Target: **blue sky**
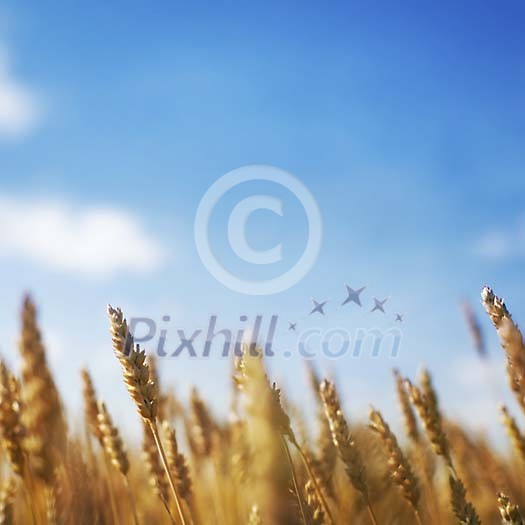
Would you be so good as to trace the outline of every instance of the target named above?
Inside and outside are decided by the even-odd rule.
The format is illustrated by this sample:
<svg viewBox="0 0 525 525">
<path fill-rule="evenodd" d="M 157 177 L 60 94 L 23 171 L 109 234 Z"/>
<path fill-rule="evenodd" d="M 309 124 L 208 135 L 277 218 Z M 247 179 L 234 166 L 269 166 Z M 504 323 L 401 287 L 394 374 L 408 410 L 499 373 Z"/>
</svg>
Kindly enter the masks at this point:
<svg viewBox="0 0 525 525">
<path fill-rule="evenodd" d="M 0 306 L 1 352 L 16 364 L 17 311 L 23 291 L 30 290 L 38 302 L 52 361 L 72 408 L 79 404 L 77 368 L 87 362 L 103 395 L 123 410 L 130 410 L 109 345 L 105 304 L 120 304 L 130 315 L 173 316 L 173 328 L 200 329 L 214 313 L 230 325 L 241 315 L 278 314 L 281 320 L 303 318 L 310 308 L 310 298 L 329 299 L 326 320 L 308 319 L 302 325 L 344 326 L 350 329 L 392 326 L 393 311 L 406 312 L 401 353 L 398 360 L 361 358 L 317 363 L 323 371 L 337 374 L 351 413 L 362 413 L 370 401 L 396 419 L 389 368 L 396 365 L 412 377 L 422 362 L 432 368 L 446 408 L 466 415 L 474 425 L 493 421 L 488 373 L 477 364 L 458 305 L 464 297 L 478 307 L 480 287 L 487 282 L 506 298 L 517 320 L 525 319 L 523 269 L 525 258 L 525 217 L 523 161 L 525 70 L 522 31 L 525 9 L 519 2 L 405 3 L 334 2 L 329 4 L 279 3 L 123 3 L 85 7 L 44 2 L 7 3 L 0 10 L 0 225 L 0 261 L 2 300 Z M 300 179 L 317 199 L 323 218 L 323 245 L 317 264 L 302 282 L 277 296 L 253 297 L 230 291 L 212 278 L 200 261 L 193 241 L 193 222 L 199 201 L 214 181 L 231 170 L 254 163 L 282 167 Z M 228 362 L 214 360 L 171 360 L 162 365 L 162 375 L 184 395 L 190 383 L 196 382 L 218 410 L 227 408 Z M 289 195 L 283 219 L 260 211 L 249 222 L 249 237 L 260 250 L 282 242 L 286 247 L 284 265 L 292 264 L 305 239 L 304 217 Z M 296 400 L 304 399 L 304 364 L 297 357 L 272 361 L 274 376 L 283 380 Z M 213 240 L 224 258 L 244 272 L 224 244 L 227 213 L 237 198 L 270 188 L 262 184 L 232 192 L 213 226 Z M 367 284 L 363 308 L 336 309 L 344 297 L 344 282 L 356 287 Z M 483 317 L 493 359 L 494 380 L 505 390 L 498 343 Z M 373 296 L 390 298 L 386 317 L 366 315 Z M 278 344 L 284 349 L 291 339 L 280 331 Z"/>
</svg>

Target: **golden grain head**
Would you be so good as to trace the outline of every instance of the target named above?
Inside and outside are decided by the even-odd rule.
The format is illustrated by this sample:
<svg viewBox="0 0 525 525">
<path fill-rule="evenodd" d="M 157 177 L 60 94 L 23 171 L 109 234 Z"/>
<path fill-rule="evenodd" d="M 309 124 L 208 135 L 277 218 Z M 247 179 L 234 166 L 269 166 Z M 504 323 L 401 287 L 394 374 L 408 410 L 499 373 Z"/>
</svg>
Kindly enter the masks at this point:
<svg viewBox="0 0 525 525">
<path fill-rule="evenodd" d="M 497 497 L 498 502 L 498 506 L 502 521 L 502 525 L 523 525 L 524 523 L 523 518 L 521 514 L 518 506 L 511 503 L 510 498 L 503 493 L 500 492 Z"/>
<path fill-rule="evenodd" d="M 0 525 L 15 525 L 15 518 L 14 503 L 17 487 L 16 481 L 14 477 L 8 477 L 3 483 L 0 493 Z"/>
<path fill-rule="evenodd" d="M 325 411 L 332 435 L 332 439 L 339 456 L 343 463 L 347 474 L 353 486 L 366 497 L 368 493 L 368 488 L 365 476 L 365 466 L 360 452 L 350 432 L 348 425 L 341 408 L 339 399 L 337 395 L 334 383 L 327 380 L 322 380 L 320 388 L 321 396 L 325 407 Z"/>
<path fill-rule="evenodd" d="M 0 360 L 0 434 L 3 447 L 12 469 L 17 475 L 23 475 L 24 469 L 26 462 L 25 451 L 23 447 L 23 443 L 26 436 L 26 431 L 22 422 L 21 409 L 20 389 L 18 381 L 15 377 L 8 369 L 4 362 Z"/>
<path fill-rule="evenodd" d="M 465 488 L 462 482 L 451 475 L 449 478 L 450 489 L 451 493 L 451 504 L 453 512 L 460 524 L 469 525 L 481 525 L 481 522 L 472 504 L 467 500 L 467 496 Z"/>
<path fill-rule="evenodd" d="M 105 451 L 114 467 L 124 475 L 127 475 L 129 468 L 129 463 L 128 456 L 118 429 L 113 423 L 113 421 L 106 407 L 105 403 L 99 401 L 98 406 L 98 425 Z"/>
<path fill-rule="evenodd" d="M 139 413 L 146 421 L 156 422 L 158 405 L 157 398 L 157 385 L 153 382 L 149 367 L 146 361 L 146 353 L 140 349 L 139 345 L 135 345 L 126 321 L 121 310 L 108 306 L 108 314 L 110 318 L 110 325 L 114 352 L 120 362 L 123 372 L 125 384 L 131 397 L 135 403 Z"/>
<path fill-rule="evenodd" d="M 389 474 L 394 482 L 401 490 L 406 500 L 411 504 L 414 509 L 418 509 L 420 494 L 418 483 L 414 474 L 411 466 L 401 449 L 394 434 L 378 410 L 371 409 L 369 414 L 370 426 L 372 430 L 378 434 L 386 450 Z"/>
</svg>

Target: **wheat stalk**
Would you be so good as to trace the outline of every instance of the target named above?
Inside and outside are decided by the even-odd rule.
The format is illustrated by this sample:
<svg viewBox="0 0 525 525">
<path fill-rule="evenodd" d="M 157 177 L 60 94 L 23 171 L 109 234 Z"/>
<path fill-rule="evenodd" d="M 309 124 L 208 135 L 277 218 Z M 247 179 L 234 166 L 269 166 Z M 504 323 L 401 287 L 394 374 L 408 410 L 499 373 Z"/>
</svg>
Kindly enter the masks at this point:
<svg viewBox="0 0 525 525">
<path fill-rule="evenodd" d="M 449 481 L 451 493 L 451 503 L 453 511 L 460 524 L 465 525 L 479 525 L 480 521 L 473 506 L 466 498 L 466 491 L 453 463 L 450 451 L 450 443 L 444 431 L 437 395 L 434 389 L 429 372 L 423 369 L 420 380 L 421 389 L 414 385 L 407 379 L 406 383 L 411 401 L 418 412 L 424 428 L 430 441 L 435 454 L 443 458 L 450 472 Z"/>
<path fill-rule="evenodd" d="M 451 502 L 453 511 L 460 525 L 481 525 L 481 522 L 473 506 L 466 498 L 466 491 L 462 482 L 457 478 L 452 475 L 448 477 L 451 491 Z"/>
<path fill-rule="evenodd" d="M 99 411 L 96 392 L 91 376 L 86 369 L 81 369 L 81 376 L 83 388 L 82 390 L 83 394 L 85 418 L 87 426 L 99 443 L 102 444 L 103 437 L 99 425 L 98 417 Z"/>
<path fill-rule="evenodd" d="M 104 402 L 98 402 L 98 425 L 105 451 L 110 459 L 111 464 L 125 477 L 129 470 L 129 463 L 128 456 L 121 438 L 117 427 L 115 426 Z"/>
<path fill-rule="evenodd" d="M 129 393 L 136 405 L 138 411 L 144 420 L 149 421 L 156 421 L 157 409 L 156 386 L 150 378 L 150 370 L 146 360 L 146 355 L 144 351 L 140 350 L 139 346 L 134 347 L 133 338 L 130 332 L 126 321 L 121 310 L 108 306 L 108 313 L 110 320 L 113 348 L 122 368 L 124 377 L 124 381 Z"/>
<path fill-rule="evenodd" d="M 378 434 L 386 450 L 388 461 L 389 472 L 394 482 L 401 490 L 404 497 L 412 507 L 416 516 L 417 521 L 420 523 L 419 511 L 418 511 L 420 495 L 418 483 L 409 463 L 398 444 L 397 439 L 384 419 L 379 411 L 371 409 L 369 416 L 371 429 Z"/>
<path fill-rule="evenodd" d="M 365 501 L 372 522 L 377 525 L 377 521 L 368 496 L 368 488 L 365 475 L 365 467 L 360 453 L 351 434 L 347 423 L 342 411 L 335 387 L 333 383 L 327 380 L 323 380 L 320 386 L 320 393 L 324 404 L 326 416 L 331 430 L 333 443 L 338 452 L 338 454 L 344 465 L 346 473 L 351 483 L 362 495 Z"/>
<path fill-rule="evenodd" d="M 85 369 L 81 369 L 82 391 L 84 405 L 84 423 L 85 441 L 88 451 L 91 467 L 96 474 L 97 470 L 97 458 L 92 446 L 91 436 L 94 436 L 97 442 L 104 452 L 103 437 L 99 427 L 98 418 L 98 404 L 96 391 L 90 373 Z M 107 455 L 103 454 L 105 471 L 107 478 L 107 490 L 109 494 L 111 509 L 114 520 L 118 521 L 115 497 Z"/>
<path fill-rule="evenodd" d="M 60 397 L 47 363 L 46 355 L 36 317 L 36 309 L 31 299 L 26 297 L 23 304 L 22 313 L 22 327 L 19 348 L 22 359 L 23 400 L 26 407 L 23 414 L 23 420 L 27 431 L 26 448 L 30 452 L 32 461 L 32 471 L 43 481 L 49 485 L 53 485 L 54 471 L 65 449 L 66 439 L 66 429 Z"/>
<path fill-rule="evenodd" d="M 299 444 L 292 429 L 290 419 L 283 407 L 281 401 L 281 392 L 274 382 L 271 389 L 273 401 L 272 405 L 273 411 L 273 418 L 276 423 L 283 438 L 287 437 L 299 454 L 307 471 L 318 498 L 326 514 L 330 524 L 334 523 L 330 509 L 323 494 L 318 481 L 308 459 L 307 455 Z M 294 481 L 295 489 L 299 499 L 299 503 L 302 508 L 302 499 L 299 494 L 299 486 L 296 480 L 294 468 L 290 453 L 286 450 L 292 471 L 292 476 Z M 284 441 L 285 448 L 288 448 L 286 441 Z"/>
<path fill-rule="evenodd" d="M 110 460 L 111 464 L 121 473 L 126 490 L 135 525 L 138 525 L 138 520 L 134 498 L 130 490 L 128 476 L 130 466 L 127 452 L 125 448 L 118 429 L 114 424 L 105 404 L 102 401 L 97 404 L 98 412 L 97 418 L 99 431 L 101 436 L 103 447 Z"/>
<path fill-rule="evenodd" d="M 182 524 L 186 525 L 186 522 L 179 497 L 177 493 L 174 481 L 171 475 L 157 425 L 157 387 L 152 380 L 149 367 L 146 361 L 146 355 L 137 344 L 134 349 L 134 342 L 126 321 L 120 308 L 115 309 L 108 305 L 108 314 L 110 318 L 110 324 L 114 351 L 121 365 L 126 386 L 131 397 L 134 401 L 139 413 L 149 427 L 152 434 L 162 462 L 163 467 L 167 475 L 170 486 L 176 505 L 178 514 Z"/>
<path fill-rule="evenodd" d="M 245 350 L 241 358 L 236 361 L 236 367 L 233 379 L 237 386 L 243 392 L 244 406 L 246 413 L 246 435 L 254 459 L 251 463 L 249 479 L 254 492 L 249 492 L 251 497 L 257 501 L 263 522 L 274 523 L 292 523 L 296 521 L 295 509 L 291 509 L 288 494 L 290 475 L 294 473 L 293 468 L 286 467 L 290 460 L 286 455 L 286 442 L 275 419 L 275 398 L 270 387 L 260 352 L 255 355 Z M 296 494 L 304 522 L 304 511 L 300 495 Z"/>
<path fill-rule="evenodd" d="M 344 465 L 348 476 L 355 489 L 362 493 L 366 499 L 368 496 L 368 489 L 365 477 L 365 469 L 363 461 L 351 434 L 347 423 L 342 412 L 335 388 L 334 384 L 326 380 L 321 383 L 320 390 L 325 408 L 326 417 L 329 423 L 334 445 Z"/>
<path fill-rule="evenodd" d="M 0 493 L 0 525 L 15 525 L 13 502 L 14 503 L 16 491 L 16 481 L 14 477 L 8 477 L 3 484 Z"/>
<path fill-rule="evenodd" d="M 316 413 L 317 424 L 319 429 L 316 441 L 317 449 L 317 454 L 312 457 L 308 456 L 309 462 L 315 475 L 311 476 L 316 480 L 320 486 L 321 495 L 323 491 L 334 500 L 335 494 L 333 480 L 333 475 L 337 459 L 337 452 L 333 443 L 329 423 L 325 415 L 323 402 L 320 393 L 320 379 L 317 375 L 311 363 L 307 368 L 309 385 L 313 393 L 317 408 Z"/>
<path fill-rule="evenodd" d="M 270 406 L 271 418 L 278 429 L 283 441 L 282 442 L 290 466 L 294 488 L 303 519 L 306 520 L 306 513 L 296 477 L 295 469 L 289 449 L 285 438 L 287 438 L 299 454 L 317 493 L 317 495 L 327 515 L 329 522 L 333 524 L 333 518 L 329 507 L 323 493 L 316 475 L 307 455 L 298 442 L 291 425 L 291 421 L 288 415 L 284 409 L 281 402 L 281 391 L 274 382 L 271 387 L 271 399 Z M 246 373 L 246 368 L 245 361 L 247 357 L 247 350 L 245 347 L 242 355 L 236 363 L 236 374 L 233 379 L 241 390 L 248 379 Z M 269 386 L 269 381 L 265 373 L 263 373 L 264 382 Z M 260 353 L 255 356 L 251 356 L 251 359 L 261 359 Z M 320 400 L 320 394 L 317 395 Z"/>
<path fill-rule="evenodd" d="M 191 438 L 193 449 L 197 456 L 201 458 L 210 457 L 213 446 L 213 436 L 215 432 L 215 425 L 206 405 L 202 400 L 198 393 L 197 389 L 193 388 L 191 392 L 190 400 L 191 414 Z"/>
<path fill-rule="evenodd" d="M 510 500 L 505 494 L 500 492 L 497 497 L 498 503 L 498 507 L 502 520 L 502 525 L 524 525 L 525 523 L 521 515 L 519 507 L 517 505 L 513 505 Z"/>
<path fill-rule="evenodd" d="M 475 348 L 479 357 L 482 359 L 486 358 L 487 356 L 485 341 L 481 327 L 479 322 L 470 304 L 466 302 L 461 304 L 465 320 L 468 328 L 473 340 Z"/>
<path fill-rule="evenodd" d="M 506 354 L 507 360 L 507 373 L 511 389 L 514 393 L 522 410 L 525 414 L 525 344 L 520 330 L 514 321 L 505 304 L 504 300 L 496 296 L 490 287 L 484 286 L 481 293 L 482 303 L 485 309 L 497 331 L 502 346 Z"/>
<path fill-rule="evenodd" d="M 263 524 L 261 516 L 259 509 L 257 505 L 253 505 L 250 511 L 249 517 L 248 520 L 248 525 L 261 525 Z"/>
<path fill-rule="evenodd" d="M 402 412 L 404 425 L 406 434 L 412 442 L 416 444 L 419 442 L 420 434 L 416 418 L 410 401 L 405 382 L 397 369 L 393 369 L 396 386 L 396 390 L 399 404 Z"/>
<path fill-rule="evenodd" d="M 417 411 L 419 415 L 424 429 L 435 453 L 436 454 L 443 457 L 448 466 L 453 469 L 449 443 L 443 429 L 441 417 L 436 397 L 433 390 L 428 374 L 425 370 L 423 373 L 424 383 L 424 387 L 420 388 L 412 383 L 407 379 L 405 383 L 409 393 L 410 399 Z"/>
<path fill-rule="evenodd" d="M 48 486 L 45 488 L 46 504 L 46 515 L 47 525 L 58 525 L 59 521 L 58 513 L 57 508 L 57 502 L 56 493 L 53 487 Z"/>
<path fill-rule="evenodd" d="M 247 480 L 248 482 L 248 473 L 251 461 L 253 460 L 249 444 L 247 438 L 247 433 L 246 422 L 240 419 L 235 415 L 232 419 L 230 426 L 231 440 L 231 447 L 232 451 L 231 456 L 231 465 L 232 473 L 236 481 L 237 485 L 244 485 Z"/>
<path fill-rule="evenodd" d="M 192 493 L 192 483 L 189 470 L 185 456 L 181 453 L 179 451 L 175 430 L 169 425 L 167 421 L 163 421 L 163 426 L 166 444 L 166 454 L 169 465 L 177 484 L 178 493 L 182 499 L 186 501 L 190 506 L 190 502 Z"/>
<path fill-rule="evenodd" d="M 0 361 L 0 432 L 4 449 L 13 470 L 18 475 L 23 476 L 25 465 L 25 456 L 22 442 L 25 435 L 25 431 L 21 419 L 21 405 L 19 385 L 17 380 L 9 371 L 3 361 Z"/>
<path fill-rule="evenodd" d="M 322 504 L 318 496 L 318 492 L 315 487 L 311 480 L 308 480 L 306 484 L 305 484 L 306 502 L 309 512 L 310 521 L 311 525 L 327 525 L 327 521 L 325 521 L 325 516 Z"/>
<path fill-rule="evenodd" d="M 167 480 L 165 471 L 162 464 L 154 437 L 150 430 L 148 425 L 144 422 L 143 427 L 143 442 L 142 447 L 144 460 L 148 474 L 148 483 L 162 503 L 172 523 L 176 523 L 174 519 L 169 506 L 169 483 Z"/>
<path fill-rule="evenodd" d="M 510 414 L 505 406 L 501 405 L 500 409 L 502 417 L 502 422 L 506 431 L 515 450 L 517 455 L 525 461 L 525 436 L 520 430 L 514 418 Z"/>
</svg>

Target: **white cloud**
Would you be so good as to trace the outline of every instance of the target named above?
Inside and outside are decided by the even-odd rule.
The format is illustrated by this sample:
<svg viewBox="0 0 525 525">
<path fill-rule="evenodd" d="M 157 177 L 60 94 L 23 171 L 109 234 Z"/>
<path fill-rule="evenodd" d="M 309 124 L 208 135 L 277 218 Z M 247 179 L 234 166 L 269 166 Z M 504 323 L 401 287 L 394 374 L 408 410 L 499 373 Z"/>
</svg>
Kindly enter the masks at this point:
<svg viewBox="0 0 525 525">
<path fill-rule="evenodd" d="M 521 218 L 516 224 L 509 226 L 507 230 L 501 229 L 493 229 L 488 231 L 476 242 L 474 247 L 477 254 L 483 257 L 497 260 L 525 258 L 525 219 Z"/>
<path fill-rule="evenodd" d="M 162 262 L 164 255 L 160 244 L 146 233 L 136 217 L 126 212 L 105 208 L 94 208 L 80 209 L 62 202 L 31 201 L 14 199 L 0 196 L 0 258 L 9 258 L 19 260 L 26 260 L 58 270 L 85 273 L 108 274 L 121 270 L 145 272 L 155 269 Z"/>
<path fill-rule="evenodd" d="M 505 363 L 502 352 L 494 358 L 481 359 L 475 354 L 469 356 L 465 355 L 457 358 L 451 368 L 451 374 L 455 383 L 467 390 L 473 391 L 479 388 L 484 388 L 488 385 L 492 388 L 501 390 L 505 388 L 505 379 L 506 375 L 505 368 Z"/>
<path fill-rule="evenodd" d="M 486 360 L 482 360 L 474 354 L 459 356 L 450 362 L 441 390 L 438 383 L 438 392 L 443 410 L 447 417 L 455 421 L 459 421 L 474 430 L 488 435 L 498 447 L 506 444 L 505 437 L 502 426 L 498 424 L 500 418 L 499 405 L 504 402 L 513 412 L 516 406 L 507 382 L 503 352 L 499 352 L 495 356 Z M 448 384 L 451 388 L 444 388 Z"/>
<path fill-rule="evenodd" d="M 13 78 L 9 69 L 8 57 L 5 50 L 0 49 L 0 138 L 18 138 L 25 135 L 34 128 L 38 121 L 40 116 L 40 105 L 35 94 L 29 89 Z"/>
</svg>

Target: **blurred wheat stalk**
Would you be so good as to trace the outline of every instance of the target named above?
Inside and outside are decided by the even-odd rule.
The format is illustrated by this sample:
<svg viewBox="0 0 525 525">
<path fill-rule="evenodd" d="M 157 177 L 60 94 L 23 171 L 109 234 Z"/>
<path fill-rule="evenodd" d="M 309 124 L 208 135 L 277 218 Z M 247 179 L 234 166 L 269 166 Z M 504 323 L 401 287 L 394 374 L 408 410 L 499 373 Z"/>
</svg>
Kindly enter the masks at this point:
<svg viewBox="0 0 525 525">
<path fill-rule="evenodd" d="M 162 386 L 155 361 L 135 344 L 121 309 L 108 308 L 114 354 L 121 364 L 124 381 L 143 423 L 142 448 L 124 438 L 104 401 L 99 398 L 90 372 L 81 370 L 84 402 L 84 425 L 68 427 L 62 401 L 49 368 L 33 302 L 25 297 L 21 316 L 22 324 L 19 348 L 22 361 L 20 377 L 0 360 L 0 419 L 2 478 L 0 489 L 0 525 L 86 524 L 269 525 L 409 524 L 424 525 L 497 523 L 517 525 L 524 523 L 519 506 L 525 504 L 525 353 L 523 337 L 504 303 L 488 288 L 482 289 L 483 304 L 498 333 L 507 359 L 507 373 L 511 389 L 523 411 L 519 420 L 505 407 L 501 408 L 502 422 L 509 436 L 510 454 L 504 455 L 490 446 L 483 436 L 469 434 L 460 424 L 449 421 L 442 411 L 430 374 L 424 370 L 416 383 L 394 371 L 394 383 L 406 436 L 396 436 L 379 410 L 371 408 L 368 426 L 348 421 L 335 383 L 318 378 L 313 368 L 308 368 L 313 404 L 300 410 L 284 401 L 280 389 L 270 381 L 261 353 L 246 350 L 235 363 L 230 417 L 225 421 L 217 419 L 199 393 L 193 389 L 188 406 L 182 406 L 172 390 Z M 469 311 L 467 319 L 479 344 L 479 327 Z M 310 429 L 304 421 L 311 416 L 316 424 Z"/>
</svg>

